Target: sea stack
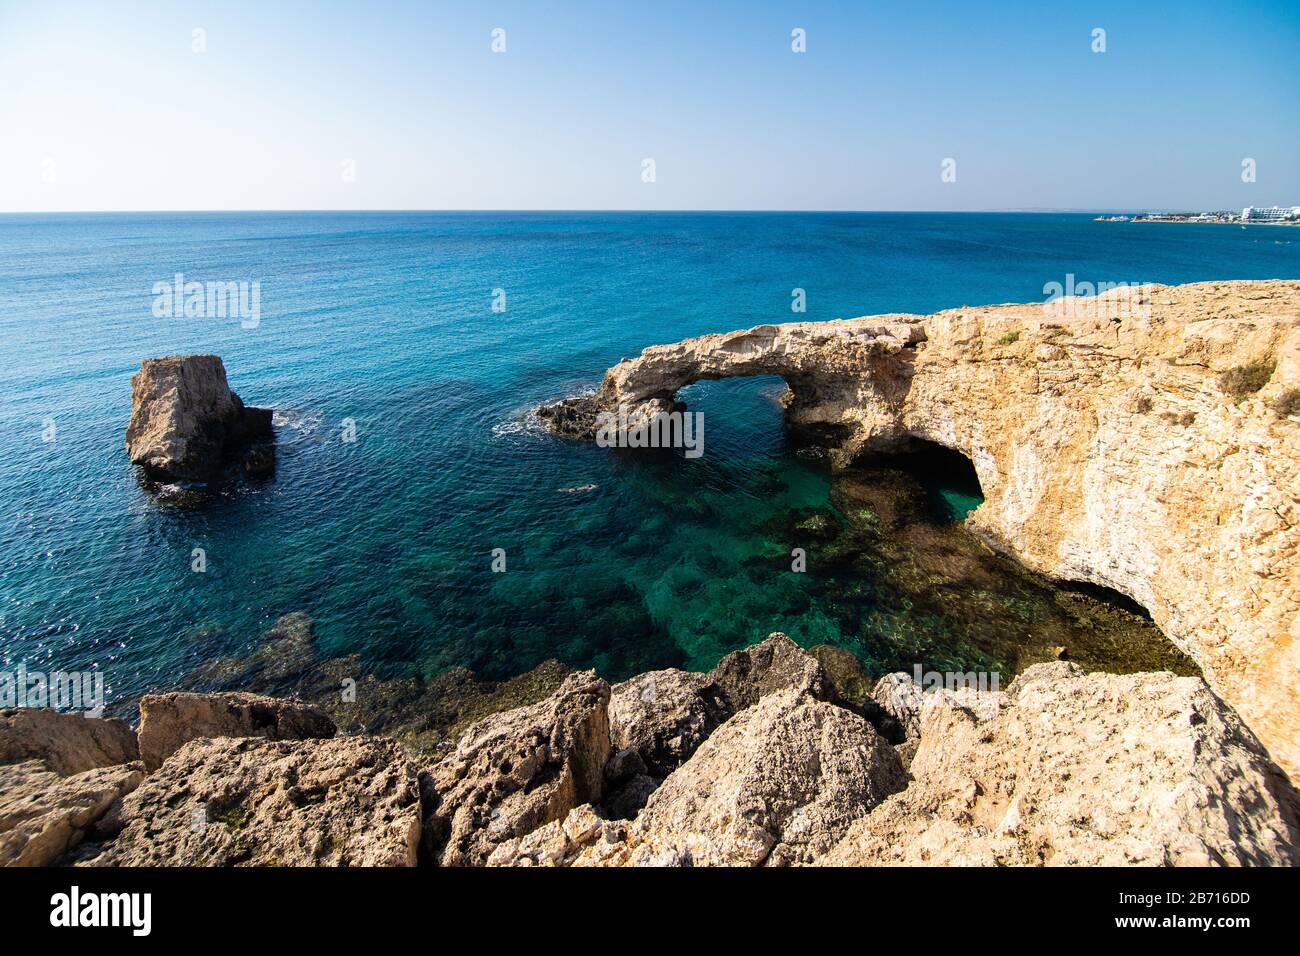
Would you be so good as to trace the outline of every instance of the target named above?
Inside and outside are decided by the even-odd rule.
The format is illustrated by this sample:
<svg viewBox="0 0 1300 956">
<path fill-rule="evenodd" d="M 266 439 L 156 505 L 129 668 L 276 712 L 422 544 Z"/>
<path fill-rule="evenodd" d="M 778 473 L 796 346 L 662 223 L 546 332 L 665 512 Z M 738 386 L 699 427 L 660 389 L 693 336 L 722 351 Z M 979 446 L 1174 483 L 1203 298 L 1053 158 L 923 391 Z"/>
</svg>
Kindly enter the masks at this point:
<svg viewBox="0 0 1300 956">
<path fill-rule="evenodd" d="M 222 359 L 214 355 L 184 355 L 145 359 L 132 380 L 132 414 L 126 433 L 126 450 L 132 462 L 140 466 L 147 477 L 157 481 L 209 481 L 217 477 L 226 465 L 250 453 L 258 456 L 259 465 L 251 472 L 266 473 L 265 461 L 272 448 L 272 410 L 248 406 L 229 388 Z"/>
</svg>

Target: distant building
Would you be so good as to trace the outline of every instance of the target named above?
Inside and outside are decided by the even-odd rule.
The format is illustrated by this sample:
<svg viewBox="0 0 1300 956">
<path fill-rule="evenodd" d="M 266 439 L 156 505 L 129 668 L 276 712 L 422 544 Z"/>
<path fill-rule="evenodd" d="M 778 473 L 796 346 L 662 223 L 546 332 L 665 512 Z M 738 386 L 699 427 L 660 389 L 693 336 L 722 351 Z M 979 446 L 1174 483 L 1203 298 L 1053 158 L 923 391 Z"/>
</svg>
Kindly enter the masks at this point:
<svg viewBox="0 0 1300 956">
<path fill-rule="evenodd" d="M 1272 207 L 1246 207 L 1242 210 L 1241 217 L 1242 221 L 1283 221 L 1300 219 L 1300 206 L 1282 207 L 1274 206 Z"/>
</svg>

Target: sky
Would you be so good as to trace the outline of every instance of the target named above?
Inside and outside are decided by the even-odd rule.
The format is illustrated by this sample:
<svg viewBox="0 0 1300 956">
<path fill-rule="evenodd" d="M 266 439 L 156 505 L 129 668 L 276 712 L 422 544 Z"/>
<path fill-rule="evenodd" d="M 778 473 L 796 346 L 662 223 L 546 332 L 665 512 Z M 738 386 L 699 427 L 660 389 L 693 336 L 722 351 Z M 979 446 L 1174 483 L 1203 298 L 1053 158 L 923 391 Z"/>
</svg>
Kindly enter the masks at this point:
<svg viewBox="0 0 1300 956">
<path fill-rule="evenodd" d="M 769 3 L 761 2 L 401 2 L 397 0 L 166 2 L 0 0 L 0 211 L 339 209 L 669 209 L 736 210 L 1239 209 L 1246 205 L 1300 205 L 1300 2 L 922 2 Z M 804 30 L 805 52 L 792 50 L 794 30 Z M 496 30 L 504 31 L 504 52 L 492 50 Z M 1245 161 L 1253 159 L 1253 181 L 1242 181 Z"/>
</svg>

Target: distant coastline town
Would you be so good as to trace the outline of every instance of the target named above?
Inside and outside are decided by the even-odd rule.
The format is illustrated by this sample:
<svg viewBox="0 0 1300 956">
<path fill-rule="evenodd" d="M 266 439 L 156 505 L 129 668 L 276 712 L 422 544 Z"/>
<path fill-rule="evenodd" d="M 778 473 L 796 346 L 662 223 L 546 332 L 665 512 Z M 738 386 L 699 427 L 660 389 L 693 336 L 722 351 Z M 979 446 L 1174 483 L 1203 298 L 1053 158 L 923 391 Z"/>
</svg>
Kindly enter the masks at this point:
<svg viewBox="0 0 1300 956">
<path fill-rule="evenodd" d="M 1238 213 L 1233 211 L 1140 213 L 1129 215 L 1102 215 L 1095 217 L 1093 221 L 1110 222 L 1162 222 L 1240 224 L 1300 225 L 1300 205 L 1295 206 L 1246 207 Z"/>
</svg>

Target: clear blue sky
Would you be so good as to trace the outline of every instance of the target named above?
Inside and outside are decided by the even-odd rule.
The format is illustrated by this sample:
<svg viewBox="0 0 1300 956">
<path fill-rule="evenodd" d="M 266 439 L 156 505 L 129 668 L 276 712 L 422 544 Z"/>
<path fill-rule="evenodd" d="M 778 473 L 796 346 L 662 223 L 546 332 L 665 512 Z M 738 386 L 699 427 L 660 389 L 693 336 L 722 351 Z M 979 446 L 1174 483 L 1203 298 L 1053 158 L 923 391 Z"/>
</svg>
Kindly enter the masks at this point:
<svg viewBox="0 0 1300 956">
<path fill-rule="evenodd" d="M 884 3 L 644 3 L 332 2 L 76 2 L 0 0 L 0 211 L 57 210 L 441 208 L 798 209 L 1221 208 L 1300 202 L 1300 2 Z M 807 53 L 791 52 L 791 29 L 806 29 Z M 939 180 L 943 159 L 956 159 L 957 182 Z M 506 30 L 506 53 L 491 52 L 491 30 Z M 1244 158 L 1256 160 L 1257 182 L 1240 181 Z M 1106 53 L 1092 53 L 1092 30 L 1106 30 Z M 641 182 L 644 158 L 655 159 L 656 183 Z M 206 53 L 192 52 L 194 28 L 206 30 Z M 346 159 L 354 162 L 355 182 L 343 181 Z"/>
</svg>

